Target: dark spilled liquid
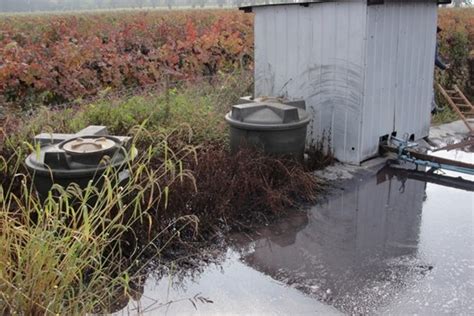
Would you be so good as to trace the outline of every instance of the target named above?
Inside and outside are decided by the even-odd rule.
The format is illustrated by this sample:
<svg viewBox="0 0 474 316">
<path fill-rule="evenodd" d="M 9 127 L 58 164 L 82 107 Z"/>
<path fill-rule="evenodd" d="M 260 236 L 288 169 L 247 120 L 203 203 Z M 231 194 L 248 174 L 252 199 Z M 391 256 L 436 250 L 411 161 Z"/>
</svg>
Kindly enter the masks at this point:
<svg viewBox="0 0 474 316">
<path fill-rule="evenodd" d="M 146 282 L 141 300 L 131 302 L 121 313 L 180 314 L 198 313 L 203 314 L 363 314 L 474 314 L 474 238 L 473 234 L 474 196 L 472 192 L 400 176 L 381 167 L 379 171 L 355 178 L 345 183 L 343 188 L 334 190 L 325 200 L 310 209 L 298 211 L 274 224 L 263 228 L 250 235 L 233 236 L 234 243 L 227 251 L 222 262 L 204 267 L 199 273 L 174 281 L 172 272 L 169 277 L 158 279 L 151 278 Z M 447 158 L 457 155 L 456 159 L 472 162 L 473 154 L 464 152 L 440 153 Z M 474 180 L 472 176 L 463 175 L 465 179 Z M 446 176 L 460 176 L 449 172 Z"/>
</svg>

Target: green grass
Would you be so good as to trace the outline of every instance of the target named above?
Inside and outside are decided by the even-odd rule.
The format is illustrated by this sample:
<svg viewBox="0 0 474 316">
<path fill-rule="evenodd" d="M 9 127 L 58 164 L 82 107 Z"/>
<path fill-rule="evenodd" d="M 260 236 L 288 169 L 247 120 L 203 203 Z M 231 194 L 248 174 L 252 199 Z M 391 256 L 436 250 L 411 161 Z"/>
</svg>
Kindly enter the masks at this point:
<svg viewBox="0 0 474 316">
<path fill-rule="evenodd" d="M 35 115 L 22 118 L 9 135 L 17 145 L 41 132 L 62 133 L 74 133 L 89 125 L 106 125 L 111 134 L 120 135 L 133 135 L 136 131 L 134 127 L 142 125 L 150 136 L 147 143 L 162 140 L 164 136 L 180 128 L 191 132 L 194 145 L 209 142 L 225 143 L 227 139 L 227 131 L 223 116 L 241 96 L 250 94 L 251 81 L 249 72 L 241 74 L 224 75 L 213 83 L 205 82 L 177 85 L 166 92 L 156 92 L 150 91 L 137 95 L 114 97 L 105 94 L 102 99 L 92 103 L 77 107 L 58 110 L 43 107 L 37 110 Z"/>
<path fill-rule="evenodd" d="M 460 119 L 458 115 L 454 112 L 448 104 L 444 97 L 442 95 L 437 89 L 435 92 L 436 93 L 435 98 L 436 96 L 437 104 L 439 109 L 436 114 L 432 115 L 431 124 L 434 125 L 439 125 L 449 123 Z"/>
<path fill-rule="evenodd" d="M 439 125 L 449 123 L 454 121 L 459 120 L 459 118 L 457 114 L 449 108 L 447 107 L 442 107 L 441 110 L 432 116 L 432 125 Z"/>
</svg>

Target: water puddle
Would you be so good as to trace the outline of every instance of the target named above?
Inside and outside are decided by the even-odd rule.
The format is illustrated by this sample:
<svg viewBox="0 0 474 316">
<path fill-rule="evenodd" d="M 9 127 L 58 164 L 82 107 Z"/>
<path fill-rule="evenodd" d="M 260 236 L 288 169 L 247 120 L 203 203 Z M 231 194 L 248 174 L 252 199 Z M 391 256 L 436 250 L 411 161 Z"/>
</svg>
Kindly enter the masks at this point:
<svg viewBox="0 0 474 316">
<path fill-rule="evenodd" d="M 474 260 L 473 241 L 474 195 L 468 191 L 400 176 L 383 168 L 377 172 L 347 182 L 342 189 L 337 189 L 323 202 L 305 211 L 299 211 L 273 225 L 261 229 L 251 235 L 238 235 L 233 237 L 233 246 L 228 249 L 221 263 L 207 265 L 197 272 L 184 277 L 178 277 L 173 273 L 163 279 L 149 278 L 142 287 L 143 294 L 135 301 L 131 301 L 121 314 L 259 314 L 316 314 L 358 313 L 429 314 L 439 313 L 474 314 Z M 439 156 L 456 159 L 472 163 L 474 156 L 471 152 L 439 152 Z M 453 177 L 460 176 L 452 172 L 446 174 Z M 473 181 L 474 177 L 462 176 Z"/>
</svg>

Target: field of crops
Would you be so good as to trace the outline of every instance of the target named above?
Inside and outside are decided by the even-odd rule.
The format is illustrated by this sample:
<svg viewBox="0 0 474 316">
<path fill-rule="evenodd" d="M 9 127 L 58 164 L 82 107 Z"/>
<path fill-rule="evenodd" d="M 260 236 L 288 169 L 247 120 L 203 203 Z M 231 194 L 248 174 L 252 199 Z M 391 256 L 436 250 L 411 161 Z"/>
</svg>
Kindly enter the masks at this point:
<svg viewBox="0 0 474 316">
<path fill-rule="evenodd" d="M 119 12 L 73 15 L 36 15 L 0 17 L 0 103 L 12 103 L 26 108 L 34 104 L 57 104 L 97 94 L 102 90 L 148 85 L 162 81 L 166 75 L 176 79 L 186 79 L 205 76 L 212 76 L 220 72 L 230 72 L 251 67 L 253 48 L 253 16 L 234 10 L 208 10 L 204 11 L 144 12 Z"/>
<path fill-rule="evenodd" d="M 152 11 L 117 11 L 71 15 L 14 15 L 0 17 L 0 104 L 11 104 L 17 107 L 27 108 L 40 104 L 58 104 L 94 96 L 103 91 L 116 90 L 164 83 L 165 79 L 175 80 L 192 79 L 243 70 L 251 70 L 253 59 L 253 16 L 233 10 Z M 439 22 L 443 30 L 440 36 L 440 51 L 444 58 L 452 67 L 448 72 L 437 74 L 437 79 L 445 85 L 456 83 L 470 94 L 474 94 L 472 85 L 469 81 L 469 53 L 474 50 L 474 9 L 440 9 Z"/>
</svg>

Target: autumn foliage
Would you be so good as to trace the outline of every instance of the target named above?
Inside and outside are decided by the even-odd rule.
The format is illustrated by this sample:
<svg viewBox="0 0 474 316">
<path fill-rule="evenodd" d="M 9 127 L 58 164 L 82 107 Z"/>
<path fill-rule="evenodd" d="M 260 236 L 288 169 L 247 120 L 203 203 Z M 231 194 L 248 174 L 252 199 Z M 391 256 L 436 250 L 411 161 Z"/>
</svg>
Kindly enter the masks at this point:
<svg viewBox="0 0 474 316">
<path fill-rule="evenodd" d="M 456 84 L 470 97 L 474 97 L 474 8 L 460 8 L 458 9 L 443 9 L 439 10 L 439 25 L 442 30 L 438 38 L 440 53 L 445 61 L 450 64 L 450 70 L 437 73 L 437 81 L 447 87 Z"/>
<path fill-rule="evenodd" d="M 13 104 L 24 108 L 40 104 L 57 104 L 95 95 L 106 89 L 119 89 L 147 85 L 162 82 L 166 76 L 175 79 L 189 79 L 250 68 L 252 64 L 253 48 L 253 16 L 233 10 L 207 10 L 203 11 L 145 12 L 116 12 L 74 15 L 33 15 L 0 17 L 0 103 Z"/>
<path fill-rule="evenodd" d="M 166 78 L 173 80 L 192 80 L 198 77 L 212 76 L 218 73 L 253 68 L 253 16 L 234 10 L 190 10 L 186 11 L 111 12 L 90 14 L 36 15 L 13 15 L 0 17 L 0 104 L 9 104 L 24 108 L 44 104 L 57 104 L 94 96 L 105 90 L 120 90 L 157 84 L 163 85 Z M 474 88 L 468 65 L 474 63 L 474 9 L 440 9 L 439 14 L 439 23 L 443 30 L 439 37 L 440 53 L 451 66 L 449 71 L 437 74 L 437 80 L 447 87 L 455 83 L 470 95 L 474 95 Z"/>
</svg>

